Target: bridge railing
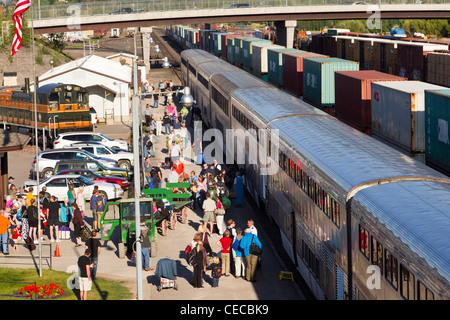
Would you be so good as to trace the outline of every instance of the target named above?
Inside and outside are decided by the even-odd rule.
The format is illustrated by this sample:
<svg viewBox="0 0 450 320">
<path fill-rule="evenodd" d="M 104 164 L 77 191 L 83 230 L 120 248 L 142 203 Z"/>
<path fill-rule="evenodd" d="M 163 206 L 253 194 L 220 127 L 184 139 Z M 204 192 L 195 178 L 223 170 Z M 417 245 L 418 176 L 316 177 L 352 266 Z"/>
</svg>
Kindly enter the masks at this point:
<svg viewBox="0 0 450 320">
<path fill-rule="evenodd" d="M 80 3 L 39 6 L 35 3 L 33 7 L 33 11 L 34 19 L 38 20 L 47 19 L 65 19 L 78 16 L 82 17 L 100 15 L 108 15 L 125 8 L 131 8 L 134 14 L 141 12 L 157 12 L 187 10 L 218 9 L 229 9 L 231 5 L 242 4 L 248 4 L 253 8 L 272 7 L 307 6 L 351 4 L 355 1 L 349 0 L 148 0 L 116 1 L 99 1 Z M 449 2 L 450 0 L 382 0 L 381 4 L 415 4 L 422 3 L 423 5 L 430 4 L 444 4 Z M 365 0 L 364 3 L 375 5 L 380 2 L 377 0 Z"/>
</svg>

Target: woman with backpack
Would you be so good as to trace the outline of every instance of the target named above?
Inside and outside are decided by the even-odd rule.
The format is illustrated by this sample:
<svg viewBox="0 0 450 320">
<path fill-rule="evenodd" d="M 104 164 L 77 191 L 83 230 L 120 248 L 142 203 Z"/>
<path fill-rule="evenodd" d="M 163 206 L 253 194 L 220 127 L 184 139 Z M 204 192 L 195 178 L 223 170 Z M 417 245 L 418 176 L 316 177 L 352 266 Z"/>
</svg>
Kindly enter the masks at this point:
<svg viewBox="0 0 450 320">
<path fill-rule="evenodd" d="M 193 281 L 192 283 L 194 288 L 203 288 L 202 281 L 202 272 L 206 271 L 207 261 L 207 256 L 206 251 L 203 246 L 203 241 L 198 241 L 196 246 L 192 250 L 190 254 L 190 264 L 194 267 L 193 274 Z"/>
</svg>

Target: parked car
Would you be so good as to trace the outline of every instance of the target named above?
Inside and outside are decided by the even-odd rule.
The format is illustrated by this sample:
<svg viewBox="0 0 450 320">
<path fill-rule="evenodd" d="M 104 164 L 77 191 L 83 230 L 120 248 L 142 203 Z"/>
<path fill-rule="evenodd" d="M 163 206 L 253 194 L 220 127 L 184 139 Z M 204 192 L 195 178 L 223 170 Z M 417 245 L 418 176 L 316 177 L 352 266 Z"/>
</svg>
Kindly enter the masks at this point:
<svg viewBox="0 0 450 320">
<path fill-rule="evenodd" d="M 246 3 L 242 3 L 240 4 L 232 4 L 229 6 L 225 8 L 227 9 L 242 8 L 251 8 L 250 4 Z"/>
<path fill-rule="evenodd" d="M 96 125 L 98 122 L 98 116 L 96 110 L 92 107 L 90 107 L 89 110 L 91 117 L 91 121 L 92 125 Z"/>
<path fill-rule="evenodd" d="M 98 142 L 111 148 L 120 148 L 129 151 L 129 146 L 128 142 L 122 140 L 114 139 L 110 138 L 103 134 L 98 132 L 86 131 L 82 131 L 78 132 L 68 132 L 59 134 L 55 140 L 53 146 L 55 149 L 62 148 L 68 145 L 79 142 L 85 142 L 83 143 L 92 142 Z"/>
<path fill-rule="evenodd" d="M 118 168 L 118 163 L 115 159 L 101 158 L 96 156 L 84 150 L 76 148 L 67 148 L 62 149 L 53 149 L 42 151 L 38 153 L 39 166 L 38 170 L 41 177 L 47 178 L 53 175 L 55 166 L 59 160 L 93 160 L 97 161 L 101 164 L 106 167 L 114 167 Z M 33 176 L 36 171 L 36 165 L 37 161 L 35 156 L 30 171 Z"/>
<path fill-rule="evenodd" d="M 58 162 L 55 166 L 53 173 L 56 174 L 61 171 L 65 170 L 78 169 L 86 169 L 90 170 L 95 173 L 104 176 L 114 176 L 126 178 L 129 181 L 131 181 L 133 175 L 133 171 L 127 170 L 120 168 L 116 168 L 106 167 L 102 165 L 102 164 L 95 160 L 91 160 L 85 159 L 87 160 L 62 160 Z"/>
<path fill-rule="evenodd" d="M 120 8 L 113 12 L 108 13 L 110 14 L 129 14 L 133 12 L 132 8 Z"/>
<path fill-rule="evenodd" d="M 134 161 L 134 157 L 133 153 L 125 151 L 126 152 L 119 152 L 112 149 L 98 142 L 91 142 L 87 143 L 75 143 L 66 147 L 75 148 L 79 148 L 83 150 L 87 151 L 99 157 L 105 157 L 116 160 L 118 163 L 119 167 L 125 169 L 129 170 L 132 166 Z"/>
<path fill-rule="evenodd" d="M 95 173 L 90 170 L 86 169 L 70 169 L 66 170 L 58 171 L 57 175 L 62 175 L 73 174 L 80 175 L 90 180 L 95 183 L 102 182 L 112 183 L 120 185 L 123 190 L 126 190 L 130 185 L 130 183 L 126 178 L 114 176 L 105 176 Z"/>
<path fill-rule="evenodd" d="M 95 185 L 98 186 L 99 191 L 106 200 L 109 200 L 121 198 L 124 194 L 124 190 L 118 184 L 102 182 L 95 183 L 87 178 L 80 175 L 71 174 L 65 175 L 58 175 L 53 176 L 42 182 L 40 182 L 40 188 L 45 186 L 49 194 L 58 198 L 58 201 L 62 201 L 66 198 L 69 184 L 72 183 L 75 188 L 75 192 L 78 192 L 78 188 L 82 186 L 84 187 L 83 194 L 85 200 L 89 201 Z M 37 195 L 36 181 L 25 181 L 25 192 L 29 192 L 29 187 L 34 186 L 33 195 Z"/>
</svg>

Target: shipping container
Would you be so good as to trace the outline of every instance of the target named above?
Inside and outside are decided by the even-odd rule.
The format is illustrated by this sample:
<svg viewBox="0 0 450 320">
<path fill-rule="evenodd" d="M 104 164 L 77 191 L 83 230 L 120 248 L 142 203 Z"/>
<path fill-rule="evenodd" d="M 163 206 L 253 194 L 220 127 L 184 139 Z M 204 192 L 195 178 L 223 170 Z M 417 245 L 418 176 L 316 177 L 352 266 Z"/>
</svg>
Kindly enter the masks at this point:
<svg viewBox="0 0 450 320">
<path fill-rule="evenodd" d="M 373 47 L 373 69 L 382 72 L 388 73 L 393 75 L 397 75 L 397 41 L 384 39 L 379 39 L 374 42 Z"/>
<path fill-rule="evenodd" d="M 332 36 L 328 35 L 329 36 L 324 36 L 322 40 L 322 49 L 321 54 L 323 54 L 332 57 L 337 57 L 337 45 L 336 38 Z"/>
<path fill-rule="evenodd" d="M 382 81 L 408 81 L 405 78 L 373 70 L 363 70 L 359 71 L 335 71 L 335 110 L 337 118 L 364 133 L 371 135 L 371 126 L 372 122 L 371 111 L 371 101 L 372 95 L 371 93 L 372 83 Z"/>
<path fill-rule="evenodd" d="M 449 138 L 450 106 L 450 89 L 446 89 L 444 90 L 431 91 L 425 90 L 425 115 L 426 119 L 425 123 L 426 131 L 426 164 L 450 176 L 450 142 Z"/>
<path fill-rule="evenodd" d="M 372 135 L 412 157 L 424 163 L 425 161 L 425 90 L 441 90 L 447 88 L 419 81 L 391 81 L 387 82 L 376 82 L 372 83 L 372 98 L 371 102 L 372 120 Z"/>
<path fill-rule="evenodd" d="M 355 37 L 347 36 L 335 36 L 336 40 L 336 57 L 342 59 L 343 59 L 354 61 L 358 61 L 355 57 L 355 47 L 356 49 Z"/>
<path fill-rule="evenodd" d="M 236 63 L 235 62 L 235 50 L 236 39 L 234 38 L 228 38 L 227 41 L 227 61 L 232 64 Z"/>
<path fill-rule="evenodd" d="M 242 57 L 242 63 L 243 67 L 250 69 L 252 68 L 252 61 L 253 45 L 255 44 L 259 44 L 270 43 L 271 45 L 271 41 L 267 40 L 257 39 L 259 38 L 255 38 L 251 39 L 244 39 L 242 42 L 242 54 L 241 59 Z"/>
<path fill-rule="evenodd" d="M 282 66 L 283 88 L 288 91 L 294 94 L 298 97 L 303 95 L 303 58 L 327 58 L 327 56 L 321 54 L 310 52 L 300 51 L 302 52 L 290 53 L 282 53 Z"/>
<path fill-rule="evenodd" d="M 303 61 L 303 99 L 319 107 L 323 107 L 334 108 L 335 100 L 335 80 L 334 71 L 359 71 L 359 65 L 357 62 L 336 58 L 305 58 Z"/>
<path fill-rule="evenodd" d="M 355 39 L 354 57 L 360 64 L 360 70 L 374 70 L 374 43 L 376 39 L 368 38 L 360 36 L 362 37 Z"/>
<path fill-rule="evenodd" d="M 281 88 L 283 85 L 283 53 L 299 53 L 304 51 L 299 50 L 291 48 L 269 48 L 267 53 L 268 61 L 268 81 L 273 84 Z"/>
<path fill-rule="evenodd" d="M 235 37 L 235 42 L 234 46 L 235 50 L 234 61 L 235 65 L 239 67 L 242 67 L 243 63 L 243 41 L 245 40 L 252 41 L 250 40 L 256 41 L 254 40 L 260 41 L 262 40 L 254 37 L 237 37 L 236 39 Z"/>
<path fill-rule="evenodd" d="M 268 64 L 268 49 L 285 49 L 285 47 L 267 42 L 269 43 L 257 43 L 253 44 L 252 49 L 252 63 L 251 67 L 253 71 L 262 75 L 268 74 L 269 67 Z"/>
<path fill-rule="evenodd" d="M 228 58 L 229 51 L 228 48 L 228 39 L 239 37 L 243 36 L 241 35 L 243 34 L 233 33 L 226 33 L 221 36 L 221 55 L 223 59 L 231 63 L 234 63 L 234 58 L 233 59 L 233 61 L 229 61 Z M 234 47 L 232 48 L 233 52 L 233 57 L 234 57 Z M 234 44 L 234 42 L 231 43 Z"/>
<path fill-rule="evenodd" d="M 397 72 L 399 76 L 406 77 L 410 80 L 426 81 L 426 57 L 429 52 L 433 52 L 435 50 L 445 50 L 445 45 L 432 44 L 424 43 L 413 43 L 415 42 L 406 43 L 398 42 L 397 68 Z"/>
<path fill-rule="evenodd" d="M 427 55 L 427 82 L 439 85 L 450 87 L 450 51 L 443 51 L 441 52 L 432 52 Z"/>
</svg>

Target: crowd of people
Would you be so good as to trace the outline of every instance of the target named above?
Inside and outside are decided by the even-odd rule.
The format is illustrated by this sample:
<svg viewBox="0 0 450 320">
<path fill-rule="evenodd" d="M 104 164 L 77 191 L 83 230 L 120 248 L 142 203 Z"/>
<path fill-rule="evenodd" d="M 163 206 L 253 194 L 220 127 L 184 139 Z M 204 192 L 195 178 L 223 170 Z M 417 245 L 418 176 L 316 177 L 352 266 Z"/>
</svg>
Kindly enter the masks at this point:
<svg viewBox="0 0 450 320">
<path fill-rule="evenodd" d="M 233 274 L 238 279 L 244 279 L 250 282 L 256 282 L 256 273 L 260 266 L 262 245 L 258 237 L 256 228 L 252 219 L 248 219 L 246 228 L 236 227 L 236 222 L 232 219 L 228 219 L 226 229 L 219 235 L 220 237 L 215 244 L 221 249 L 217 253 L 211 248 L 210 239 L 212 235 L 204 224 L 200 226 L 192 241 L 188 246 L 189 249 L 184 251 L 188 254 L 188 263 L 193 266 L 193 275 L 192 284 L 194 288 L 203 288 L 203 279 L 207 272 L 207 270 L 211 270 L 211 285 L 214 289 L 219 286 L 219 280 L 221 276 L 227 277 Z M 259 249 L 252 250 L 255 245 Z M 206 201 L 212 199 L 208 196 Z"/>
<path fill-rule="evenodd" d="M 218 288 L 220 277 L 233 275 L 237 278 L 243 278 L 252 282 L 256 281 L 256 272 L 260 259 L 260 255 L 250 250 L 252 243 L 261 249 L 261 245 L 253 220 L 248 220 L 245 227 L 236 227 L 235 221 L 226 214 L 231 205 L 231 199 L 236 206 L 242 206 L 245 180 L 243 171 L 236 164 L 226 169 L 215 160 L 210 164 L 203 163 L 200 172 L 187 171 L 184 165 L 183 151 L 194 146 L 195 142 L 190 141 L 187 127 L 198 114 L 195 105 L 189 110 L 184 107 L 178 112 L 173 101 L 173 82 L 168 80 L 159 82 L 157 90 L 150 83 L 144 88 L 144 92 L 152 93 L 156 90 L 163 93 L 153 96 L 154 100 L 153 108 L 158 108 L 160 98 L 164 96 L 164 109 L 163 116 L 160 111 L 151 112 L 152 106 L 147 104 L 144 111 L 146 130 L 142 137 L 145 162 L 142 169 L 145 177 L 143 184 L 143 189 L 161 188 L 164 182 L 188 182 L 190 187 L 182 191 L 191 193 L 191 209 L 202 217 L 202 221 L 190 245 L 192 254 L 196 253 L 193 264 L 193 278 L 192 285 L 197 288 L 203 287 L 203 279 L 207 271 L 211 271 L 211 285 Z M 80 233 L 85 223 L 85 217 L 88 210 L 92 212 L 92 238 L 85 242 L 85 251 L 78 261 L 83 281 L 82 299 L 86 299 L 86 292 L 90 290 L 90 281 L 95 279 L 101 245 L 96 237 L 100 224 L 101 215 L 107 203 L 96 186 L 88 204 L 84 200 L 82 187 L 76 189 L 70 185 L 67 191 L 67 197 L 61 202 L 43 188 L 39 195 L 39 204 L 31 187 L 25 198 L 14 184 L 14 178 L 10 177 L 6 204 L 0 215 L 0 236 L 2 251 L 5 255 L 9 254 L 8 247 L 9 241 L 14 240 L 13 252 L 18 251 L 18 242 L 21 238 L 28 244 L 37 244 L 39 238 L 44 241 L 44 232 L 51 242 L 60 242 L 61 228 L 73 227 L 72 239 L 76 247 L 84 246 Z M 151 158 L 156 158 L 158 152 L 156 144 L 163 134 L 166 138 L 167 157 L 162 161 L 152 164 Z M 143 241 L 143 270 L 150 271 L 148 246 Z M 213 250 L 212 246 L 216 245 L 219 250 Z M 164 179 L 164 169 L 168 170 Z M 41 232 L 37 233 L 39 223 Z"/>
</svg>

